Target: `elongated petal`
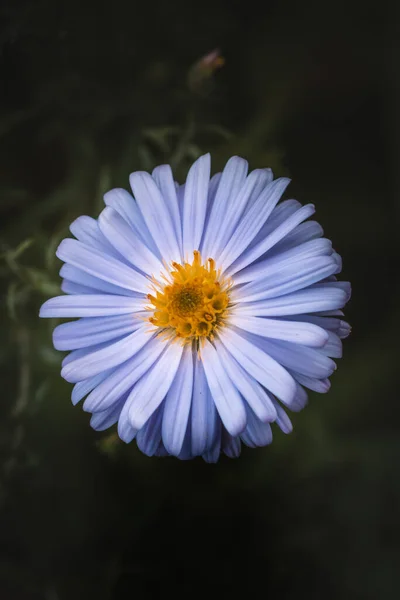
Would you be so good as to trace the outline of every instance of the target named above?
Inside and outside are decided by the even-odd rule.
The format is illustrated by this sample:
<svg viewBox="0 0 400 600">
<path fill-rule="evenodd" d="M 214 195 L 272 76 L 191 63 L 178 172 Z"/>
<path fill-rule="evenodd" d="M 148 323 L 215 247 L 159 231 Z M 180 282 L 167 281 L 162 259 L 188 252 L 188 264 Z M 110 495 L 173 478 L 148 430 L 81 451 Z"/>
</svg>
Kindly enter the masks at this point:
<svg viewBox="0 0 400 600">
<path fill-rule="evenodd" d="M 324 346 L 321 348 L 321 352 L 329 357 L 336 358 L 341 358 L 343 350 L 342 349 L 342 343 L 340 338 L 337 334 L 333 332 L 329 332 L 328 339 Z"/>
<path fill-rule="evenodd" d="M 134 429 L 141 429 L 153 413 L 158 407 L 164 399 L 170 388 L 180 364 L 183 351 L 183 347 L 177 344 L 171 344 L 166 349 L 159 359 L 154 365 L 140 380 L 133 389 L 127 401 L 129 417 L 129 421 Z"/>
<path fill-rule="evenodd" d="M 240 437 L 245 444 L 250 447 L 262 447 L 272 443 L 272 431 L 269 423 L 262 423 L 249 407 L 247 410 L 247 427 Z"/>
<path fill-rule="evenodd" d="M 143 301 L 140 299 L 122 296 L 102 295 L 68 295 L 55 297 L 45 302 L 42 306 L 40 310 L 39 316 L 47 318 L 62 317 L 90 317 L 118 315 L 132 313 L 143 310 Z"/>
<path fill-rule="evenodd" d="M 121 440 L 126 443 L 130 443 L 136 436 L 139 430 L 132 427 L 132 426 L 129 420 L 129 402 L 125 401 L 122 408 L 118 421 L 118 434 Z"/>
<path fill-rule="evenodd" d="M 107 429 L 113 425 L 117 422 L 119 418 L 127 396 L 123 396 L 118 403 L 112 406 L 104 411 L 95 413 L 91 416 L 90 424 L 93 429 L 97 431 L 103 431 Z"/>
<path fill-rule="evenodd" d="M 56 254 L 62 260 L 88 273 L 111 283 L 127 289 L 143 293 L 147 293 L 149 283 L 145 277 L 133 269 L 123 263 L 96 250 L 92 249 L 79 241 L 70 239 L 64 239 L 58 247 Z"/>
<path fill-rule="evenodd" d="M 214 442 L 211 448 L 205 452 L 202 456 L 205 462 L 210 463 L 216 463 L 218 460 L 220 454 L 221 444 L 222 425 L 221 420 L 216 410 L 215 413 L 215 431 Z"/>
<path fill-rule="evenodd" d="M 159 260 L 151 251 L 144 242 L 134 235 L 130 227 L 117 211 L 110 207 L 106 207 L 99 217 L 99 226 L 104 235 L 112 246 L 117 249 L 124 258 L 135 267 L 140 270 L 149 275 L 155 274 L 158 275 L 164 266 Z"/>
<path fill-rule="evenodd" d="M 324 237 L 319 239 L 311 240 L 293 248 L 287 250 L 271 257 L 268 254 L 266 259 L 258 261 L 244 269 L 235 275 L 234 281 L 235 285 L 257 280 L 273 272 L 279 271 L 281 268 L 293 263 L 304 263 L 305 260 L 321 256 L 330 256 L 332 253 L 332 243 Z"/>
<path fill-rule="evenodd" d="M 240 317 L 240 310 L 237 315 L 233 315 L 230 320 L 231 324 L 244 330 L 264 337 L 283 340 L 308 346 L 322 347 L 328 341 L 329 335 L 327 331 L 321 327 L 310 323 L 272 319 L 260 317 Z"/>
<path fill-rule="evenodd" d="M 108 241 L 104 236 L 99 227 L 98 221 L 88 216 L 83 215 L 79 217 L 74 221 L 71 224 L 69 228 L 72 234 L 80 241 L 86 245 L 115 258 L 120 260 L 122 257 Z"/>
<path fill-rule="evenodd" d="M 294 315 L 312 312 L 324 311 L 338 308 L 344 306 L 347 300 L 347 293 L 343 290 L 331 287 L 327 284 L 318 284 L 318 287 L 309 288 L 304 290 L 297 291 L 277 298 L 273 298 L 259 301 L 240 304 L 240 314 L 251 316 L 277 316 Z"/>
<path fill-rule="evenodd" d="M 321 350 L 314 349 L 284 341 L 272 340 L 264 338 L 259 338 L 258 341 L 262 349 L 282 365 L 288 368 L 296 371 L 309 377 L 320 379 L 328 377 L 333 373 L 336 368 L 335 363 L 327 356 L 323 354 Z"/>
<path fill-rule="evenodd" d="M 75 384 L 72 392 L 71 399 L 74 406 L 101 383 L 109 377 L 113 373 L 115 369 L 111 368 L 112 369 L 107 369 L 96 375 L 92 377 L 86 379 Z"/>
<path fill-rule="evenodd" d="M 302 207 L 301 203 L 294 199 L 289 199 L 281 202 L 273 208 L 272 212 L 250 244 L 248 249 L 251 249 L 258 245 L 259 242 L 263 240 L 282 224 L 298 210 Z M 271 254 L 275 249 L 275 245 L 274 248 L 270 250 Z M 297 226 L 293 231 L 297 230 Z M 283 239 L 286 239 L 286 235 Z M 277 245 L 281 242 L 277 242 Z"/>
<path fill-rule="evenodd" d="M 215 443 L 216 429 L 216 423 L 219 418 L 209 389 L 203 366 L 202 361 L 195 357 L 194 362 L 194 377 L 192 401 L 191 412 L 191 447 L 193 456 L 199 456 L 212 449 Z"/>
<path fill-rule="evenodd" d="M 237 333 L 230 329 L 226 329 L 220 333 L 220 339 L 226 348 L 244 369 L 268 390 L 278 397 L 283 403 L 290 406 L 296 393 L 296 385 L 294 380 L 284 368 L 275 360 L 259 348 Z"/>
<path fill-rule="evenodd" d="M 193 389 L 193 356 L 191 346 L 186 346 L 183 352 L 180 365 L 173 382 L 167 394 L 164 404 L 164 412 L 162 426 L 162 437 L 164 445 L 170 454 L 177 456 L 180 454 L 182 447 L 188 423 Z"/>
<path fill-rule="evenodd" d="M 288 178 L 281 178 L 271 183 L 260 195 L 238 225 L 235 231 L 218 259 L 223 271 L 231 267 L 237 258 L 240 264 L 240 257 L 261 229 L 273 210 L 290 181 Z M 253 259 L 237 269 L 233 269 L 232 273 L 251 263 Z"/>
<path fill-rule="evenodd" d="M 329 379 L 318 379 L 309 377 L 303 374 L 297 372 L 293 370 L 290 370 L 291 373 L 296 380 L 302 385 L 316 392 L 321 393 L 327 393 L 331 386 Z"/>
<path fill-rule="evenodd" d="M 238 157 L 232 157 L 227 163 L 223 171 L 219 182 L 214 201 L 212 204 L 210 213 L 202 244 L 202 254 L 209 259 L 213 243 L 216 235 L 223 222 L 228 205 L 235 198 L 246 179 L 248 168 L 248 162 Z"/>
<path fill-rule="evenodd" d="M 101 411 L 106 409 L 114 403 L 124 394 L 131 391 L 136 382 L 153 366 L 165 348 L 164 344 L 157 338 L 152 338 L 145 346 L 130 359 L 120 366 L 113 370 L 112 374 L 96 387 L 85 400 L 83 407 L 87 412 Z"/>
<path fill-rule="evenodd" d="M 163 405 L 158 407 L 138 433 L 136 437 L 137 444 L 140 450 L 147 456 L 153 456 L 156 452 L 160 444 L 162 437 Z"/>
<path fill-rule="evenodd" d="M 148 228 L 141 212 L 134 198 L 125 190 L 121 188 L 117 188 L 107 192 L 104 196 L 104 201 L 106 206 L 110 206 L 118 212 L 125 220 L 129 225 L 136 236 L 147 245 L 150 250 L 157 256 L 161 257 L 158 249 Z"/>
<path fill-rule="evenodd" d="M 305 243 L 322 237 L 324 232 L 320 224 L 312 220 L 300 224 L 290 233 L 286 236 L 271 249 L 268 254 L 270 257 L 290 250 L 303 245 Z"/>
<path fill-rule="evenodd" d="M 292 422 L 283 407 L 276 401 L 274 401 L 275 407 L 277 412 L 277 416 L 276 423 L 283 433 L 288 434 L 292 433 L 293 427 Z"/>
<path fill-rule="evenodd" d="M 261 421 L 266 422 L 270 422 L 276 419 L 277 414 L 271 399 L 263 387 L 259 385 L 257 381 L 249 375 L 231 355 L 219 341 L 216 341 L 215 345 L 223 366 L 232 382 L 254 412 Z"/>
<path fill-rule="evenodd" d="M 148 228 L 157 247 L 158 247 L 162 257 L 167 262 L 180 260 L 180 250 L 171 216 L 159 189 L 155 182 L 149 174 L 145 172 L 135 172 L 130 175 L 130 183 L 136 200 Z"/>
<path fill-rule="evenodd" d="M 89 274 L 78 268 L 69 264 L 63 264 L 60 270 L 60 276 L 65 277 L 65 279 L 85 288 L 95 290 L 90 293 L 99 294 L 111 294 L 119 296 L 142 297 L 143 299 L 143 295 L 137 292 L 120 287 L 109 282 Z M 87 291 L 82 292 L 87 294 Z"/>
<path fill-rule="evenodd" d="M 222 435 L 222 449 L 225 455 L 231 458 L 239 458 L 241 451 L 241 442 L 239 436 L 233 436 L 228 433 L 225 429 Z"/>
<path fill-rule="evenodd" d="M 254 247 L 243 254 L 235 263 L 231 265 L 227 271 L 228 275 L 232 276 L 233 274 L 242 269 L 263 255 L 279 241 L 287 235 L 300 223 L 312 215 L 315 211 L 315 208 L 311 203 L 301 208 L 292 215 L 271 233 Z"/>
<path fill-rule="evenodd" d="M 143 323 L 131 315 L 119 315 L 112 317 L 108 317 L 86 318 L 73 322 L 61 324 L 54 329 L 53 334 L 53 341 L 54 347 L 58 350 L 71 350 L 85 347 L 111 340 L 130 333 L 142 326 Z"/>
<path fill-rule="evenodd" d="M 165 202 L 171 217 L 179 247 L 182 253 L 182 225 L 176 188 L 174 183 L 172 171 L 170 165 L 162 165 L 153 169 L 152 176 L 160 190 Z M 182 254 L 180 258 L 184 258 Z"/>
<path fill-rule="evenodd" d="M 78 295 L 89 294 L 95 294 L 99 292 L 99 290 L 75 283 L 64 278 L 61 285 L 61 291 L 67 294 L 74 294 Z"/>
<path fill-rule="evenodd" d="M 266 275 L 253 282 L 246 284 L 237 291 L 234 296 L 242 302 L 252 302 L 286 295 L 307 287 L 322 280 L 337 271 L 337 265 L 334 259 L 329 256 L 323 256 L 308 259 L 302 263 L 287 263 L 283 266 L 272 269 L 266 272 Z"/>
<path fill-rule="evenodd" d="M 228 432 L 235 436 L 245 429 L 246 423 L 246 411 L 243 402 L 239 393 L 227 375 L 221 363 L 217 352 L 210 342 L 206 342 L 201 351 L 201 358 L 203 362 L 204 369 L 207 380 L 215 405 L 223 423 Z"/>
<path fill-rule="evenodd" d="M 269 178 L 269 174 L 262 169 L 258 169 L 249 174 L 243 185 L 240 188 L 235 196 L 231 198 L 227 205 L 223 220 L 220 224 L 220 226 L 215 232 L 212 242 L 209 247 L 209 254 L 218 262 L 221 253 L 234 232 L 248 204 L 256 201 L 258 197 L 265 187 L 265 183 Z"/>
<path fill-rule="evenodd" d="M 201 242 L 206 214 L 210 173 L 210 155 L 206 154 L 198 159 L 192 166 L 188 174 L 185 186 L 183 205 L 183 254 L 185 260 L 190 259 L 194 250 L 199 250 Z"/>
<path fill-rule="evenodd" d="M 74 383 L 100 373 L 102 370 L 117 366 L 137 353 L 149 340 L 150 335 L 146 325 L 133 333 L 116 342 L 113 343 L 82 358 L 78 359 L 67 365 L 62 369 L 61 374 L 67 381 Z"/>
</svg>

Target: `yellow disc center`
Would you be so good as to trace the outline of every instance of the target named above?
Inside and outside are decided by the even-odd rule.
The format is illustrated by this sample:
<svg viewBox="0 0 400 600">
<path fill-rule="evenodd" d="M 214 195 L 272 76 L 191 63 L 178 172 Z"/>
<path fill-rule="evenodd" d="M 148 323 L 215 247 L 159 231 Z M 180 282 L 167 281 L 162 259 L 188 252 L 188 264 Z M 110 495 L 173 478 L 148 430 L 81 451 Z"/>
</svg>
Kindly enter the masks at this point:
<svg viewBox="0 0 400 600">
<path fill-rule="evenodd" d="M 220 272 L 216 270 L 214 260 L 210 258 L 204 265 L 199 252 L 194 250 L 194 258 L 192 263 L 181 264 L 174 262 L 164 285 L 154 281 L 155 294 L 148 294 L 151 306 L 152 315 L 149 320 L 154 326 L 158 327 L 169 337 L 181 338 L 185 341 L 203 338 L 212 339 L 217 329 L 223 325 L 226 318 L 229 305 L 229 282 L 220 278 Z"/>
</svg>

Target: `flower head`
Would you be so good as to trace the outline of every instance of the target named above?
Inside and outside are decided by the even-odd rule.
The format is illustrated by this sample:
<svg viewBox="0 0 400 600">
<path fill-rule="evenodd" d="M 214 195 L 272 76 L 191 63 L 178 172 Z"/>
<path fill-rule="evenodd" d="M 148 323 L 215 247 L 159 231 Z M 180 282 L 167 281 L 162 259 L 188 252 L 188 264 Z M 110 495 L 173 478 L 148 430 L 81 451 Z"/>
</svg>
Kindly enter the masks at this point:
<svg viewBox="0 0 400 600">
<path fill-rule="evenodd" d="M 74 385 L 71 401 L 75 404 L 84 398 L 83 410 L 92 413 L 91 426 L 100 431 L 118 423 L 119 437 L 127 443 L 135 438 L 139 447 L 146 455 L 174 455 L 185 460 L 198 456 L 215 463 L 222 451 L 230 457 L 239 455 L 242 442 L 251 447 L 268 445 L 272 440 L 271 423 L 275 422 L 286 434 L 293 426 L 282 405 L 297 412 L 308 402 L 305 388 L 324 393 L 330 388 L 329 378 L 336 366 L 332 359 L 341 357 L 341 339 L 349 334 L 349 325 L 341 319 L 341 309 L 350 297 L 350 283 L 336 281 L 342 262 L 316 221 L 306 221 L 314 212 L 314 205 L 301 206 L 296 200 L 279 201 L 290 180 L 283 178 L 274 180 L 269 168 L 248 172 L 247 162 L 239 157 L 230 158 L 223 172 L 210 177 L 210 158 L 208 154 L 195 161 L 183 186 L 174 182 L 170 166 L 162 165 L 151 173 L 135 172 L 129 177 L 134 197 L 121 188 L 105 194 L 105 207 L 97 220 L 82 215 L 69 227 L 76 239 L 63 239 L 56 254 L 65 263 L 61 269 L 63 295 L 49 300 L 41 307 L 40 317 L 75 317 L 79 319 L 56 326 L 53 336 L 55 349 L 71 351 L 63 360 L 61 375 Z"/>
</svg>

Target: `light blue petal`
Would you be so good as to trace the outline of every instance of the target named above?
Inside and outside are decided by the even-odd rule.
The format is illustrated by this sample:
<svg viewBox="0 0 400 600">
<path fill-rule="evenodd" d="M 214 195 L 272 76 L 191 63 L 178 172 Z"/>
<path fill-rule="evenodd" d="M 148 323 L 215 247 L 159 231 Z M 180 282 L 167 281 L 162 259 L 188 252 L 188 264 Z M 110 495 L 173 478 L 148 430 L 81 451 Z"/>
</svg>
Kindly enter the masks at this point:
<svg viewBox="0 0 400 600">
<path fill-rule="evenodd" d="M 301 411 L 307 404 L 308 402 L 308 395 L 305 389 L 297 382 L 297 392 L 294 400 L 292 405 L 290 407 L 291 410 L 297 412 Z"/>
<path fill-rule="evenodd" d="M 247 336 L 251 336 L 251 340 L 259 345 L 262 350 L 273 358 L 283 366 L 296 371 L 309 377 L 320 379 L 327 378 L 335 371 L 336 367 L 335 363 L 328 357 L 324 355 L 320 349 L 319 350 L 283 341 L 273 340 L 247 334 Z"/>
<path fill-rule="evenodd" d="M 247 426 L 244 432 L 240 436 L 242 441 L 248 446 L 253 448 L 258 447 L 263 447 L 269 445 L 272 441 L 272 431 L 270 425 L 259 420 L 249 407 L 247 410 Z"/>
<path fill-rule="evenodd" d="M 177 193 L 178 206 L 180 214 L 181 224 L 183 223 L 183 216 L 184 202 L 185 188 L 185 184 L 180 185 L 176 182 L 175 181 L 176 195 Z"/>
<path fill-rule="evenodd" d="M 176 188 L 174 183 L 172 171 L 170 165 L 162 165 L 155 168 L 152 173 L 152 176 L 160 190 L 169 212 L 173 223 L 176 236 L 181 253 L 182 252 L 182 226 Z M 184 256 L 181 254 L 181 260 Z"/>
<path fill-rule="evenodd" d="M 336 358 L 341 358 L 343 353 L 342 344 L 340 337 L 335 333 L 329 331 L 328 339 L 325 345 L 320 349 L 322 353 L 329 357 Z"/>
<path fill-rule="evenodd" d="M 108 255 L 112 256 L 121 261 L 121 256 L 109 243 L 100 230 L 97 221 L 91 217 L 83 215 L 79 217 L 74 221 L 71 224 L 69 228 L 72 234 L 80 241 L 86 245 Z"/>
<path fill-rule="evenodd" d="M 232 437 L 225 429 L 222 434 L 222 449 L 225 455 L 231 458 L 239 458 L 241 451 L 241 442 L 239 436 Z"/>
<path fill-rule="evenodd" d="M 299 224 L 310 216 L 315 212 L 315 208 L 313 204 L 308 204 L 297 211 L 255 246 L 242 254 L 229 268 L 226 273 L 230 276 L 244 268 L 263 255 L 279 241 L 285 237 L 289 233 Z M 226 268 L 227 264 L 222 261 L 223 268 Z M 232 257 L 228 257 L 230 262 Z"/>
<path fill-rule="evenodd" d="M 158 407 L 138 433 L 136 437 L 136 441 L 139 448 L 143 453 L 149 457 L 155 455 L 156 452 L 160 444 L 162 437 L 161 430 L 162 426 L 163 412 L 164 405 Z"/>
<path fill-rule="evenodd" d="M 177 458 L 184 461 L 188 460 L 192 460 L 194 457 L 191 450 L 191 424 L 190 419 L 189 419 L 181 450 Z"/>
<path fill-rule="evenodd" d="M 282 316 L 324 311 L 343 307 L 348 298 L 347 293 L 343 290 L 331 287 L 327 284 L 317 284 L 317 285 L 307 289 L 291 293 L 281 297 L 240 304 L 240 315 L 257 316 Z"/>
<path fill-rule="evenodd" d="M 144 219 L 153 239 L 161 254 L 162 259 L 168 263 L 172 261 L 180 261 L 181 254 L 173 223 L 167 206 L 155 182 L 147 172 L 141 171 L 130 174 L 130 183 L 136 200 Z"/>
<path fill-rule="evenodd" d="M 251 242 L 248 248 L 251 249 L 258 245 L 259 242 L 263 240 L 297 211 L 302 207 L 301 203 L 293 199 L 285 200 L 274 206 L 272 211 L 257 234 Z M 269 252 L 273 253 L 273 248 Z"/>
<path fill-rule="evenodd" d="M 264 387 L 275 395 L 285 404 L 289 406 L 293 401 L 296 391 L 296 383 L 288 372 L 274 359 L 252 343 L 232 330 L 225 328 L 220 334 L 220 339 L 224 345 L 242 367 Z"/>
<path fill-rule="evenodd" d="M 268 256 L 274 256 L 277 254 L 299 247 L 305 243 L 322 237 L 324 232 L 320 224 L 311 220 L 300 224 L 290 233 L 273 247 L 268 253 Z"/>
<path fill-rule="evenodd" d="M 341 339 L 347 338 L 351 331 L 351 327 L 350 326 L 347 322 L 341 321 L 341 325 L 337 333 L 338 335 Z"/>
<path fill-rule="evenodd" d="M 111 207 L 106 207 L 99 216 L 99 227 L 112 246 L 117 249 L 122 256 L 131 264 L 136 268 L 150 275 L 159 274 L 163 268 L 162 264 L 156 256 L 151 251 L 145 243 L 135 236 L 130 227 L 122 217 Z"/>
<path fill-rule="evenodd" d="M 106 379 L 113 373 L 115 369 L 111 368 L 103 371 L 97 375 L 79 382 L 74 385 L 71 396 L 72 404 L 75 405 L 81 400 L 95 388 Z"/>
<path fill-rule="evenodd" d="M 260 195 L 263 190 L 265 190 L 268 185 L 272 183 L 273 179 L 273 171 L 269 168 L 264 168 L 262 169 L 258 169 L 252 172 L 257 172 L 262 173 L 262 178 L 260 179 L 257 187 L 251 195 L 245 207 L 244 215 L 249 211 L 256 202 Z"/>
<path fill-rule="evenodd" d="M 96 250 L 91 248 L 76 240 L 68 239 L 64 239 L 59 246 L 56 252 L 57 257 L 89 274 L 124 288 L 134 291 L 144 293 L 148 293 L 149 284 L 148 280 L 142 275 L 133 269 L 121 262 Z"/>
<path fill-rule="evenodd" d="M 74 322 L 66 323 L 60 325 L 55 328 L 53 332 L 53 341 L 54 347 L 58 350 L 71 350 L 90 346 L 117 338 L 132 332 L 142 326 L 143 322 L 136 319 L 131 315 L 119 315 L 110 317 L 84 318 Z"/>
<path fill-rule="evenodd" d="M 209 245 L 209 255 L 215 259 L 219 264 L 219 259 L 222 252 L 235 231 L 249 203 L 255 202 L 265 187 L 268 180 L 269 174 L 262 169 L 258 169 L 251 172 L 243 184 L 238 190 L 235 196 L 230 199 L 226 206 L 224 217 L 214 235 Z"/>
<path fill-rule="evenodd" d="M 77 284 L 65 278 L 60 285 L 61 291 L 67 294 L 73 294 L 78 295 L 89 294 L 89 295 L 98 293 L 99 290 L 92 288 L 79 284 Z"/>
<path fill-rule="evenodd" d="M 247 403 L 252 409 L 259 419 L 264 422 L 270 422 L 276 419 L 277 414 L 271 399 L 263 387 L 241 367 L 220 342 L 216 339 L 215 346 L 223 366 L 232 382 Z"/>
<path fill-rule="evenodd" d="M 160 457 L 168 457 L 169 455 L 168 451 L 165 448 L 161 442 L 158 447 L 155 453 L 155 456 Z"/>
<path fill-rule="evenodd" d="M 66 280 L 70 281 L 87 289 L 93 289 L 95 294 L 103 293 L 116 295 L 119 296 L 127 296 L 139 298 L 139 297 L 144 298 L 144 296 L 137 292 L 123 288 L 93 276 L 69 264 L 64 264 L 60 270 L 60 276 L 65 278 Z"/>
<path fill-rule="evenodd" d="M 256 262 L 235 274 L 234 281 L 235 285 L 254 281 L 267 275 L 271 272 L 279 271 L 279 269 L 288 265 L 300 262 L 302 263 L 307 259 L 323 256 L 328 256 L 332 255 L 332 243 L 325 238 L 319 239 L 309 241 L 293 248 L 270 257 L 268 253 L 266 258 Z"/>
<path fill-rule="evenodd" d="M 217 442 L 218 426 L 219 417 L 209 389 L 202 362 L 196 358 L 195 363 L 194 383 L 192 400 L 191 415 L 191 451 L 194 456 L 199 456 L 211 450 Z"/>
<path fill-rule="evenodd" d="M 138 432 L 138 429 L 133 428 L 129 420 L 129 404 L 127 400 L 125 400 L 118 421 L 118 434 L 121 440 L 126 443 L 130 443 L 136 436 Z"/>
<path fill-rule="evenodd" d="M 338 274 L 341 273 L 342 269 L 342 258 L 338 253 L 334 251 L 332 255 L 335 259 L 337 263 L 337 269 L 336 273 Z"/>
<path fill-rule="evenodd" d="M 91 416 L 90 424 L 93 429 L 97 431 L 103 431 L 107 429 L 113 425 L 117 422 L 119 418 L 127 396 L 123 396 L 117 404 L 112 406 L 107 410 L 95 413 Z"/>
<path fill-rule="evenodd" d="M 320 393 L 327 393 L 331 386 L 329 379 L 319 379 L 308 377 L 293 370 L 289 370 L 295 379 L 302 385 L 313 391 Z"/>
<path fill-rule="evenodd" d="M 226 245 L 219 258 L 219 264 L 223 272 L 238 259 L 240 263 L 240 257 L 252 241 L 257 235 L 270 215 L 290 181 L 288 178 L 281 178 L 268 185 L 258 197 L 253 205 L 238 224 L 235 231 Z"/>
<path fill-rule="evenodd" d="M 221 421 L 216 411 L 215 412 L 216 417 L 215 422 L 215 433 L 214 442 L 210 450 L 206 451 L 202 456 L 205 462 L 210 463 L 216 463 L 219 459 L 221 448 L 221 442 L 222 426 Z"/>
<path fill-rule="evenodd" d="M 350 301 L 351 295 L 351 286 L 350 282 L 344 281 L 331 281 L 329 282 L 323 282 L 319 284 L 314 284 L 311 288 L 315 289 L 319 289 L 323 287 L 323 286 L 331 290 L 335 289 L 343 291 L 346 295 L 346 302 Z M 315 312 L 317 311 L 312 311 Z"/>
<path fill-rule="evenodd" d="M 222 173 L 215 173 L 211 178 L 209 184 L 207 200 L 207 204 L 205 221 L 203 231 L 204 233 L 207 229 L 215 198 L 219 185 L 221 179 Z"/>
<path fill-rule="evenodd" d="M 118 341 L 110 344 L 106 347 L 95 351 L 85 357 L 78 359 L 63 367 L 60 375 L 68 381 L 74 383 L 93 376 L 101 372 L 102 370 L 117 366 L 130 358 L 135 354 L 148 342 L 151 335 L 148 330 L 147 325 L 143 325 L 140 329 Z"/>
<path fill-rule="evenodd" d="M 272 319 L 261 317 L 240 317 L 240 310 L 230 317 L 230 324 L 243 330 L 264 337 L 283 340 L 294 343 L 314 347 L 322 347 L 328 340 L 329 335 L 327 331 L 321 327 L 314 324 L 298 321 Z"/>
<path fill-rule="evenodd" d="M 185 262 L 192 259 L 193 250 L 199 250 L 202 237 L 207 208 L 208 190 L 210 175 L 210 155 L 206 154 L 198 159 L 192 166 L 189 171 L 186 181 L 183 203 L 183 254 Z"/>
<path fill-rule="evenodd" d="M 44 303 L 40 310 L 39 316 L 44 318 L 65 317 L 85 317 L 108 316 L 125 314 L 137 312 L 143 309 L 143 300 L 124 296 L 100 295 L 65 295 L 52 298 Z"/>
<path fill-rule="evenodd" d="M 178 344 L 171 344 L 167 346 L 165 351 L 153 366 L 139 381 L 134 387 L 128 398 L 127 403 L 129 411 L 129 420 L 133 428 L 140 430 L 164 399 L 168 392 L 174 379 L 180 364 L 183 351 L 183 347 Z"/>
<path fill-rule="evenodd" d="M 114 403 L 126 392 L 130 392 L 135 384 L 154 364 L 166 346 L 159 338 L 155 337 L 150 340 L 135 356 L 119 367 L 114 370 L 112 374 L 93 390 L 86 399 L 83 408 L 89 412 L 101 411 L 106 409 Z"/>
<path fill-rule="evenodd" d="M 277 418 L 275 422 L 279 427 L 284 434 L 289 434 L 293 431 L 293 426 L 289 417 L 281 405 L 275 400 L 274 402 L 277 413 Z"/>
<path fill-rule="evenodd" d="M 343 327 L 348 326 L 348 324 L 340 319 L 333 317 L 329 317 L 310 315 L 292 315 L 294 316 L 289 316 L 284 320 L 291 321 L 299 321 L 316 325 L 324 329 L 337 333 Z"/>
<path fill-rule="evenodd" d="M 248 168 L 248 163 L 243 159 L 235 156 L 230 158 L 225 167 L 220 178 L 214 201 L 210 209 L 207 227 L 204 231 L 204 236 L 201 251 L 205 258 L 212 257 L 211 252 L 215 238 L 224 220 L 227 209 L 229 205 L 236 197 L 243 185 L 246 179 Z"/>
<path fill-rule="evenodd" d="M 160 258 L 161 256 L 157 247 L 151 235 L 140 210 L 134 198 L 125 190 L 121 188 L 117 188 L 107 192 L 104 196 L 104 201 L 106 206 L 110 206 L 116 210 L 124 219 L 128 223 L 132 230 L 134 235 L 144 242 L 153 253 Z"/>
<path fill-rule="evenodd" d="M 207 341 L 201 351 L 201 358 L 208 384 L 210 390 L 216 407 L 222 421 L 226 429 L 234 436 L 243 431 L 246 425 L 246 411 L 241 397 L 238 391 L 229 378 L 221 362 L 217 352 L 211 343 Z"/>
<path fill-rule="evenodd" d="M 64 357 L 61 363 L 62 367 L 66 366 L 72 362 L 76 360 L 84 357 L 89 355 L 95 350 L 97 350 L 108 347 L 109 343 L 105 342 L 106 343 L 97 344 L 96 346 L 79 349 L 72 351 Z"/>
<path fill-rule="evenodd" d="M 179 368 L 164 401 L 164 411 L 162 425 L 162 439 L 165 447 L 171 455 L 178 456 L 181 451 L 188 423 L 193 389 L 193 354 L 191 346 L 187 345 L 184 348 Z"/>
<path fill-rule="evenodd" d="M 266 271 L 264 277 L 260 278 L 253 282 L 245 284 L 234 292 L 236 301 L 245 302 L 253 302 L 261 300 L 283 296 L 308 287 L 313 284 L 322 280 L 333 273 L 337 271 L 337 265 L 334 259 L 329 256 L 320 256 L 322 257 L 310 258 L 301 262 L 286 263 L 282 266 L 277 266 Z"/>
</svg>

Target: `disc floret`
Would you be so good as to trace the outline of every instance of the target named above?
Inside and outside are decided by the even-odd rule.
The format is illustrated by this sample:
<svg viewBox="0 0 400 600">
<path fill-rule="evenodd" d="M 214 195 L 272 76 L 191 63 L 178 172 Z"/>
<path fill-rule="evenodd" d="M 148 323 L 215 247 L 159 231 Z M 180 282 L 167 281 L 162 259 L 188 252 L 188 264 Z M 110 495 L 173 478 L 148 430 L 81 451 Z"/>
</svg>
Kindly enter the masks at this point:
<svg viewBox="0 0 400 600">
<path fill-rule="evenodd" d="M 216 269 L 214 260 L 210 258 L 203 265 L 200 252 L 196 250 L 194 254 L 193 262 L 181 264 L 174 262 L 164 285 L 155 281 L 155 294 L 148 294 L 151 306 L 152 315 L 149 319 L 150 323 L 159 328 L 169 337 L 175 337 L 186 342 L 194 340 L 200 341 L 207 338 L 212 340 L 216 332 L 225 322 L 229 306 L 229 281 L 221 278 L 220 271 Z"/>
</svg>

